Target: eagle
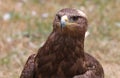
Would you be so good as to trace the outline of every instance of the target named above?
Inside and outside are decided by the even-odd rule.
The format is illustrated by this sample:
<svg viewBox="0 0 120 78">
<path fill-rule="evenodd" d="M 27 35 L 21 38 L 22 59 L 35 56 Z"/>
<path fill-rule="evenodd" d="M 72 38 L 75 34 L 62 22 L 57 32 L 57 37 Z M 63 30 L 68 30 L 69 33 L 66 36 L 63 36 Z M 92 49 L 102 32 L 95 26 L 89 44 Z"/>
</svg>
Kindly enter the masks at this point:
<svg viewBox="0 0 120 78">
<path fill-rule="evenodd" d="M 53 30 L 44 44 L 38 51 L 37 54 L 33 54 L 30 56 L 29 57 L 24 67 L 20 76 L 20 78 L 104 78 L 104 73 L 102 65 L 92 56 L 84 51 L 84 44 L 85 34 L 87 30 L 88 24 L 87 17 L 85 13 L 80 10 L 75 9 L 71 8 L 65 8 L 63 9 L 62 9 L 56 13 L 55 18 L 53 22 Z"/>
</svg>

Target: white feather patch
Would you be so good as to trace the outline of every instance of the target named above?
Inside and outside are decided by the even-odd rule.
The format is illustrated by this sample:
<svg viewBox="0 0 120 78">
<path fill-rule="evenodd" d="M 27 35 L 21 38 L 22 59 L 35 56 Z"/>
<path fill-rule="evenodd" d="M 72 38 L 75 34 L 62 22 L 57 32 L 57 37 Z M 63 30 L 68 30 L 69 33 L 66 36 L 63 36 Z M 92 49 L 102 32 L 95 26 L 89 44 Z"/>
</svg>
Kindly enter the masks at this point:
<svg viewBox="0 0 120 78">
<path fill-rule="evenodd" d="M 85 35 L 85 39 L 90 33 L 89 31 L 86 31 Z"/>
</svg>

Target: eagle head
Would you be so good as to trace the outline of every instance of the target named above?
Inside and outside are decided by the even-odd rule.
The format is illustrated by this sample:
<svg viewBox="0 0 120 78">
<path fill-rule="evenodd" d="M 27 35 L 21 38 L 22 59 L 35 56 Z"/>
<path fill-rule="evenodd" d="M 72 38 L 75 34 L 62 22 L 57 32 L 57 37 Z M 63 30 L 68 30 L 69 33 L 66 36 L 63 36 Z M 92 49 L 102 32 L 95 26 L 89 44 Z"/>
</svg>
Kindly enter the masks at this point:
<svg viewBox="0 0 120 78">
<path fill-rule="evenodd" d="M 85 34 L 84 33 L 86 32 L 87 28 L 87 17 L 85 13 L 80 10 L 68 8 L 63 8 L 65 9 L 62 9 L 56 13 L 55 20 L 54 18 L 53 26 L 54 30 L 60 31 L 60 34 L 61 33 L 65 32 L 68 33 L 72 32 L 70 33 L 76 33 L 74 32 L 79 33 L 77 32 Z M 61 29 L 63 31 L 61 32 Z"/>
</svg>

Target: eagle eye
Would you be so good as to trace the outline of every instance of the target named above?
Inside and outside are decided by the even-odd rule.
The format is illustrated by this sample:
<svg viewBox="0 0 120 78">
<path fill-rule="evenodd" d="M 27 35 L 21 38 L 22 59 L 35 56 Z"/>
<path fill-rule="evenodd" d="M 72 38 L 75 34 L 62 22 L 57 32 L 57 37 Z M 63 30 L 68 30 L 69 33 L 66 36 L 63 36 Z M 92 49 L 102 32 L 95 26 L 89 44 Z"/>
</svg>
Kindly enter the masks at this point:
<svg viewBox="0 0 120 78">
<path fill-rule="evenodd" d="M 60 21 L 61 19 L 61 18 L 58 14 L 57 17 Z"/>
<path fill-rule="evenodd" d="M 77 21 L 79 17 L 78 16 L 75 16 L 71 17 L 73 21 Z"/>
</svg>

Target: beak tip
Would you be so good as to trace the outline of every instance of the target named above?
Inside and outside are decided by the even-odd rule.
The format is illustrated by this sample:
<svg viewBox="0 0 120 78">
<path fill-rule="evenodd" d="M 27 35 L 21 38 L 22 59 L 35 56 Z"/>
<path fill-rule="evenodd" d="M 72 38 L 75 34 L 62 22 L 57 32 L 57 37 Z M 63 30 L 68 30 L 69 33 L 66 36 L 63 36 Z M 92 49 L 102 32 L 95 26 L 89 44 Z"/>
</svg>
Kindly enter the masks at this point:
<svg viewBox="0 0 120 78">
<path fill-rule="evenodd" d="M 61 21 L 60 25 L 62 28 L 66 26 L 66 22 L 63 22 Z"/>
</svg>

